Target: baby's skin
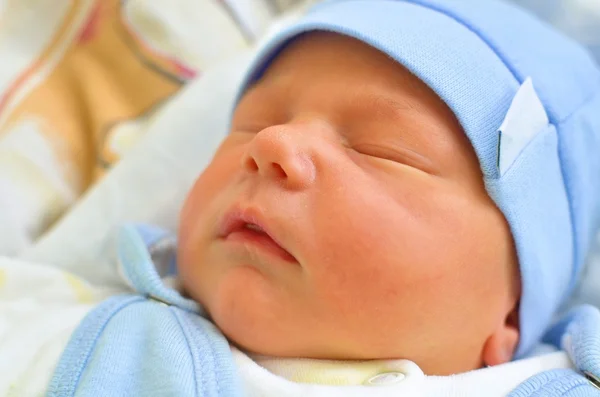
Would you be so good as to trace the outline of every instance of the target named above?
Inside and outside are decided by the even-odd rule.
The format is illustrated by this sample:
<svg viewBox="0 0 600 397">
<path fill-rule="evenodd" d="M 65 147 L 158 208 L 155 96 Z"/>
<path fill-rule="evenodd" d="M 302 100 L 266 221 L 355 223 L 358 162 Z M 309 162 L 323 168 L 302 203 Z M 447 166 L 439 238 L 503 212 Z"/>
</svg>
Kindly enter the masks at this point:
<svg viewBox="0 0 600 397">
<path fill-rule="evenodd" d="M 423 82 L 381 52 L 357 40 L 331 33 L 312 33 L 295 40 L 281 52 L 257 82 L 243 96 L 234 113 L 230 133 L 189 194 L 181 216 L 178 253 L 180 274 L 187 294 L 204 306 L 212 319 L 232 343 L 249 352 L 271 356 L 358 360 L 399 358 L 415 361 L 428 375 L 446 375 L 510 361 L 518 341 L 519 272 L 513 240 L 507 222 L 486 191 L 478 159 L 451 109 Z"/>
</svg>

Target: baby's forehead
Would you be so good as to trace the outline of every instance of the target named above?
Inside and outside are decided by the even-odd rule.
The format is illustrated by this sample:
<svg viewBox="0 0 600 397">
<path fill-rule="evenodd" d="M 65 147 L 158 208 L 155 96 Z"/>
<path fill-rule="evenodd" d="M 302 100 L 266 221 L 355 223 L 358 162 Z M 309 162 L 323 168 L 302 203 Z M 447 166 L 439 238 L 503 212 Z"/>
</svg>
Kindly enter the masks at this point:
<svg viewBox="0 0 600 397">
<path fill-rule="evenodd" d="M 271 91 L 280 91 L 295 90 L 294 95 L 302 95 L 322 86 L 328 89 L 321 97 L 326 97 L 341 92 L 357 99 L 357 105 L 378 105 L 385 111 L 391 107 L 400 110 L 419 110 L 419 102 L 438 105 L 445 108 L 447 115 L 452 113 L 443 101 L 427 84 L 401 64 L 379 50 L 368 44 L 352 37 L 337 33 L 316 31 L 302 35 L 285 44 L 271 60 L 251 89 L 255 90 L 258 88 Z M 410 100 L 421 97 L 421 101 Z"/>
<path fill-rule="evenodd" d="M 297 80 L 303 78 L 308 80 L 325 79 L 347 71 L 352 68 L 353 75 L 362 78 L 345 86 L 350 89 L 362 85 L 367 81 L 379 81 L 390 87 L 399 86 L 412 86 L 427 90 L 427 86 L 417 77 L 400 64 L 381 51 L 366 43 L 352 37 L 337 33 L 320 31 L 303 34 L 284 44 L 273 57 L 264 70 L 261 76 L 261 80 L 267 77 L 277 77 L 279 84 L 287 79 Z"/>
<path fill-rule="evenodd" d="M 252 96 L 254 103 L 269 100 L 276 106 L 292 102 L 297 105 L 307 102 L 319 102 L 328 105 L 348 106 L 358 110 L 367 108 L 372 114 L 391 115 L 404 112 L 419 112 L 428 107 L 436 107 L 442 110 L 445 117 L 453 117 L 452 113 L 434 91 L 407 69 L 380 51 L 354 38 L 335 33 L 315 32 L 300 36 L 285 45 L 271 60 L 260 76 L 244 94 Z"/>
</svg>

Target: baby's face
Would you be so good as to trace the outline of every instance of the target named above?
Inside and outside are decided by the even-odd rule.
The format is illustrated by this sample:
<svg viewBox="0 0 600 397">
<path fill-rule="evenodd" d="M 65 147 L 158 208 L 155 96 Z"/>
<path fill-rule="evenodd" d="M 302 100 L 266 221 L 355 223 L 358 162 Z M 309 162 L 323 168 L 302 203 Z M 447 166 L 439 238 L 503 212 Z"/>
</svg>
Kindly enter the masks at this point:
<svg viewBox="0 0 600 397">
<path fill-rule="evenodd" d="M 179 249 L 180 273 L 187 293 L 202 304 L 227 337 L 246 350 L 265 355 L 338 359 L 406 358 L 415 361 L 427 374 L 448 374 L 508 360 L 517 338 L 512 314 L 518 297 L 518 271 L 510 232 L 502 214 L 487 195 L 476 155 L 450 109 L 422 82 L 385 55 L 360 42 L 334 34 L 315 33 L 296 40 L 281 53 L 258 82 L 244 96 L 235 112 L 230 133 L 203 174 L 199 177 L 182 212 Z"/>
</svg>

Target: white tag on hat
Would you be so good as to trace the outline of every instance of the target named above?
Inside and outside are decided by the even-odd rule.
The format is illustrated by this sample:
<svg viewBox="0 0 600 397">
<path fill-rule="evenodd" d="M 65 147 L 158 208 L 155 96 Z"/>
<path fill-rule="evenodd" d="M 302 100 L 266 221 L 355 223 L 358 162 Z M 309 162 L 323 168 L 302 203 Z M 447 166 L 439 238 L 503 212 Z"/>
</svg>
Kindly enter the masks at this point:
<svg viewBox="0 0 600 397">
<path fill-rule="evenodd" d="M 536 92 L 533 86 L 532 80 L 529 76 L 520 87 L 517 92 L 513 100 L 505 118 L 499 130 L 498 165 L 499 175 L 501 176 L 507 171 L 530 141 L 549 124 L 549 120 L 543 105 Z"/>
</svg>

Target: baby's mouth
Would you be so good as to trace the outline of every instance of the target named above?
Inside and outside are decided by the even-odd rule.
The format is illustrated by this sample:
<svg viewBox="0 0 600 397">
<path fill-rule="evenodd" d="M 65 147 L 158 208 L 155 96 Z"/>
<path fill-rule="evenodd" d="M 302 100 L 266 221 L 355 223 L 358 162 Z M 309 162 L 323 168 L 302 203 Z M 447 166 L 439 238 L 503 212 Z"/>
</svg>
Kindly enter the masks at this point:
<svg viewBox="0 0 600 397">
<path fill-rule="evenodd" d="M 289 253 L 273 236 L 272 232 L 267 229 L 266 224 L 254 211 L 250 211 L 234 210 L 225 215 L 220 226 L 219 237 L 224 240 L 236 244 L 247 244 L 258 248 L 268 254 L 291 263 L 298 263 L 294 256 Z"/>
</svg>

